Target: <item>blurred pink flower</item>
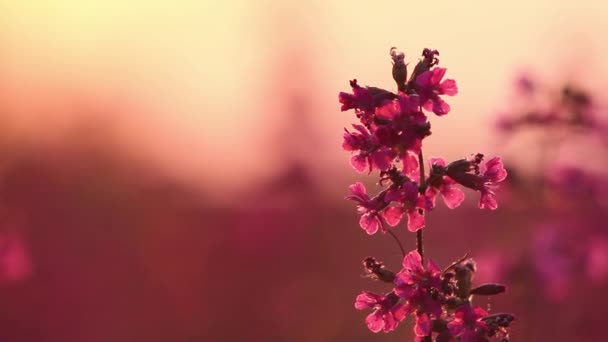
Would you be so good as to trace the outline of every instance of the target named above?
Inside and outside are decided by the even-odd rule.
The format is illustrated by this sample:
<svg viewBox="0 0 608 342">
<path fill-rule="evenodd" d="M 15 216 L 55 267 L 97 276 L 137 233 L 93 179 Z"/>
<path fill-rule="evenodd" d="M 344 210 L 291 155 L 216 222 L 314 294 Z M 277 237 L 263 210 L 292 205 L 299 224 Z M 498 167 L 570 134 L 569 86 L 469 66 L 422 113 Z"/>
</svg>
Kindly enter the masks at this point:
<svg viewBox="0 0 608 342">
<path fill-rule="evenodd" d="M 32 264 L 23 240 L 22 237 L 14 233 L 0 233 L 0 280 L 11 282 L 21 280 L 32 274 Z"/>
<path fill-rule="evenodd" d="M 591 236 L 589 245 L 587 247 L 586 270 L 587 276 L 594 282 L 602 282 L 608 278 L 608 238 L 600 236 Z"/>
</svg>

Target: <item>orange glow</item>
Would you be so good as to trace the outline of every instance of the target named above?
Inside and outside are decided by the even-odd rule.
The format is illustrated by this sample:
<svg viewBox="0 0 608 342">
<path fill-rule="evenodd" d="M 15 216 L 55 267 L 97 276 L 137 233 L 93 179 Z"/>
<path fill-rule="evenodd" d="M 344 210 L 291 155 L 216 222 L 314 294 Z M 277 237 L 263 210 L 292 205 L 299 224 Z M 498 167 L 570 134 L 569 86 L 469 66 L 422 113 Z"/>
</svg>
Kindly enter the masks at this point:
<svg viewBox="0 0 608 342">
<path fill-rule="evenodd" d="M 457 79 L 461 93 L 452 101 L 453 113 L 433 126 L 436 138 L 429 141 L 428 153 L 456 157 L 464 150 L 473 153 L 489 136 L 485 125 L 500 105 L 512 76 L 511 71 L 525 64 L 551 77 L 580 79 L 597 87 L 602 86 L 594 75 L 607 72 L 600 63 L 608 59 L 608 48 L 601 43 L 608 32 L 608 6 L 600 1 L 580 1 L 575 4 L 551 1 L 493 3 L 478 1 L 465 3 L 435 1 L 432 11 L 425 2 L 287 1 L 107 1 L 64 0 L 60 1 L 17 1 L 0 3 L 2 34 L 0 38 L 3 100 L 8 113 L 24 133 L 38 136 L 60 132 L 82 113 L 73 105 L 77 97 L 113 112 L 107 120 L 132 142 L 137 152 L 169 164 L 171 169 L 187 178 L 210 179 L 241 176 L 243 169 L 253 175 L 264 175 L 281 162 L 265 137 L 277 128 L 289 107 L 289 92 L 304 98 L 315 106 L 309 109 L 315 131 L 329 143 L 322 159 L 342 168 L 348 159 L 339 149 L 340 130 L 350 122 L 350 116 L 339 113 L 336 92 L 348 89 L 348 80 L 356 77 L 364 84 L 376 84 L 394 88 L 390 77 L 388 51 L 392 45 L 404 50 L 409 61 L 415 61 L 423 46 L 440 49 L 442 65 L 448 67 L 448 76 Z M 302 61 L 293 56 L 306 56 Z"/>
</svg>

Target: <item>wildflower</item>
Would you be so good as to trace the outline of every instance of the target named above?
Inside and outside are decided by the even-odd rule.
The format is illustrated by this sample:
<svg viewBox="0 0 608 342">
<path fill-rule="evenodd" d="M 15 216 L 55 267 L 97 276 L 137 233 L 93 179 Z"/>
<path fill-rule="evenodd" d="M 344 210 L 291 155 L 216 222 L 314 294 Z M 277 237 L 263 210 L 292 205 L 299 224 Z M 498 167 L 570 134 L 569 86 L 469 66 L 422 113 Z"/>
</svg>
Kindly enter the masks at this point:
<svg viewBox="0 0 608 342">
<path fill-rule="evenodd" d="M 459 189 L 454 186 L 458 183 L 445 174 L 446 161 L 442 158 L 431 158 L 431 170 L 426 194 L 432 202 L 433 206 L 435 206 L 436 196 L 440 193 L 444 202 L 448 208 L 453 209 L 459 206 L 465 198 L 464 193 Z"/>
<path fill-rule="evenodd" d="M 448 328 L 453 337 L 459 337 L 461 342 L 470 342 L 487 341 L 486 335 L 487 337 L 488 330 L 485 321 L 481 318 L 488 316 L 488 313 L 480 307 L 471 308 L 471 305 L 467 303 L 456 310 L 456 312 L 452 321 L 448 323 Z"/>
<path fill-rule="evenodd" d="M 401 158 L 409 151 L 416 154 L 420 153 L 422 146 L 422 140 L 431 134 L 430 129 L 430 125 L 425 114 L 420 111 L 419 105 L 420 101 L 418 96 L 414 95 L 409 96 L 404 93 L 400 93 L 397 100 L 386 102 L 377 108 L 375 112 L 378 119 L 387 121 L 385 125 L 379 125 L 375 133 L 380 143 L 386 146 L 390 146 L 394 150 L 398 152 Z"/>
<path fill-rule="evenodd" d="M 351 109 L 368 110 L 373 110 L 373 99 L 370 93 L 367 88 L 363 88 L 357 84 L 357 79 L 349 81 L 353 91 L 352 94 L 341 92 L 339 94 L 339 102 L 342 103 L 341 111 L 346 111 Z"/>
<path fill-rule="evenodd" d="M 389 190 L 386 196 L 386 200 L 391 202 L 395 201 L 400 205 L 392 208 L 393 218 L 397 218 L 399 214 L 406 214 L 408 218 L 408 229 L 413 232 L 423 228 L 425 224 L 424 214 L 424 210 L 432 210 L 432 205 L 427 197 L 419 194 L 417 183 L 411 182 L 405 182 L 401 187 L 392 189 Z M 398 220 L 395 225 L 400 222 Z"/>
<path fill-rule="evenodd" d="M 482 176 L 483 185 L 479 190 L 481 194 L 479 205 L 480 208 L 485 208 L 493 210 L 497 208 L 497 203 L 495 197 L 495 193 L 490 189 L 493 185 L 504 180 L 507 176 L 507 172 L 505 169 L 500 157 L 494 157 L 485 164 L 485 171 Z"/>
<path fill-rule="evenodd" d="M 364 291 L 356 297 L 355 306 L 356 309 L 361 310 L 372 308 L 374 311 L 367 316 L 365 320 L 369 329 L 375 333 L 382 331 L 387 332 L 393 331 L 404 318 L 411 313 L 411 308 L 405 303 L 400 301 L 399 297 L 393 292 L 391 292 L 385 295 L 381 295 L 368 291 Z"/>
<path fill-rule="evenodd" d="M 347 151 L 358 151 L 358 153 L 352 156 L 350 161 L 352 166 L 359 172 L 365 172 L 367 169 L 370 173 L 375 169 L 383 171 L 389 168 L 393 159 L 396 155 L 390 148 L 380 145 L 375 137 L 362 125 L 353 124 L 356 131 L 351 132 L 345 129 L 343 144 L 343 149 Z"/>
<path fill-rule="evenodd" d="M 411 76 L 410 82 L 416 81 L 417 77 L 439 63 L 439 60 L 435 57 L 439 55 L 439 51 L 425 48 L 422 53 L 423 59 L 419 61 L 415 67 L 414 71 Z"/>
<path fill-rule="evenodd" d="M 420 102 L 424 108 L 440 116 L 447 114 L 450 110 L 450 106 L 444 100 L 439 97 L 439 95 L 445 95 L 452 96 L 457 94 L 458 90 L 456 83 L 453 79 L 447 79 L 442 82 L 441 81 L 444 76 L 447 68 L 436 67 L 424 72 L 416 78 L 416 88 L 417 92 L 420 97 Z"/>
<path fill-rule="evenodd" d="M 446 175 L 458 183 L 468 188 L 479 191 L 481 195 L 479 203 L 479 208 L 485 208 L 493 210 L 497 208 L 497 204 L 493 190 L 496 184 L 506 179 L 507 173 L 500 157 L 495 157 L 490 160 L 481 168 L 480 165 L 483 159 L 483 154 L 477 154 L 471 159 L 464 159 L 453 162 L 448 165 L 445 170 Z"/>
<path fill-rule="evenodd" d="M 413 307 L 419 311 L 416 317 L 416 322 L 415 331 L 417 336 L 425 336 L 430 334 L 431 330 L 430 318 L 427 314 L 431 314 L 437 317 L 441 316 L 442 310 L 441 303 L 437 300 L 436 296 L 442 284 L 440 269 L 429 259 L 426 270 L 422 264 L 422 259 L 419 253 L 414 249 L 404 257 L 402 264 L 403 268 L 397 275 L 395 282 L 395 293 Z"/>
<path fill-rule="evenodd" d="M 357 80 L 355 79 L 350 81 L 350 84 L 353 90 L 352 94 L 341 92 L 339 94 L 339 102 L 342 103 L 341 111 L 346 111 L 351 109 L 355 109 L 357 115 L 366 126 L 373 122 L 373 115 L 374 109 L 386 101 L 396 98 L 396 95 L 389 91 L 375 87 L 362 87 L 357 84 Z"/>
<path fill-rule="evenodd" d="M 366 191 L 365 187 L 362 183 L 358 182 L 349 186 L 351 194 L 345 198 L 357 202 L 357 210 L 361 215 L 359 223 L 361 227 L 370 235 L 374 234 L 380 229 L 385 232 L 383 218 L 390 226 L 394 226 L 399 223 L 402 215 L 401 211 L 395 207 L 388 207 L 389 203 L 385 199 L 386 192 L 382 192 L 377 196 L 370 198 Z"/>
</svg>

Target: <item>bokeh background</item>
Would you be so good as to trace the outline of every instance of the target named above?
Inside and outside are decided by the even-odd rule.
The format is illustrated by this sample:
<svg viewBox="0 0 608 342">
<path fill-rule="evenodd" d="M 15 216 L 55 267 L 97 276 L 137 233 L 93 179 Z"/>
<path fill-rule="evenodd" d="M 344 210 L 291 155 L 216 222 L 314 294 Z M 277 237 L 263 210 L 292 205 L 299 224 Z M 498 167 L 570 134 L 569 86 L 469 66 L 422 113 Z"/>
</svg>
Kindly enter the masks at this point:
<svg viewBox="0 0 608 342">
<path fill-rule="evenodd" d="M 472 192 L 461 208 L 451 211 L 441 205 L 427 218 L 426 251 L 443 266 L 469 252 L 479 262 L 478 280 L 508 282 L 510 292 L 494 299 L 479 298 L 477 303 L 493 312 L 508 311 L 518 315 L 511 337 L 515 341 L 604 341 L 603 319 L 607 313 L 608 235 L 605 224 L 608 186 L 601 182 L 607 150 L 601 141 L 570 140 L 564 159 L 583 170 L 594 170 L 593 197 L 578 187 L 585 179 L 568 177 L 570 188 L 559 182 L 548 193 L 537 194 L 559 165 L 537 159 L 558 159 L 554 154 L 532 153 L 540 144 L 531 137 L 505 139 L 496 124 L 499 117 L 521 109 L 513 104 L 527 99 L 518 94 L 513 80 L 530 73 L 548 89 L 559 91 L 564 84 L 573 84 L 591 95 L 597 120 L 606 119 L 608 7 L 603 1 L 418 2 L 398 1 L 231 1 L 3 0 L 0 7 L 0 341 L 117 341 L 403 341 L 412 338 L 407 325 L 392 334 L 373 335 L 363 324 L 366 313 L 353 310 L 354 297 L 363 289 L 380 291 L 383 287 L 362 277 L 361 259 L 372 254 L 394 269 L 400 265 L 400 251 L 388 236 L 368 237 L 358 226 L 354 205 L 343 200 L 348 184 L 362 179 L 373 189 L 375 177 L 355 174 L 341 145 L 343 128 L 355 121 L 352 113 L 340 113 L 337 93 L 349 90 L 348 79 L 394 90 L 388 53 L 391 46 L 399 47 L 413 65 L 424 47 L 439 49 L 441 64 L 458 83 L 460 94 L 449 101 L 453 111 L 444 118 L 432 118 L 433 134 L 426 142 L 425 153 L 454 160 L 479 152 L 502 154 L 514 180 L 498 194 L 500 208 L 494 212 L 479 211 Z M 414 238 L 402 226 L 395 231 L 411 249 Z"/>
</svg>

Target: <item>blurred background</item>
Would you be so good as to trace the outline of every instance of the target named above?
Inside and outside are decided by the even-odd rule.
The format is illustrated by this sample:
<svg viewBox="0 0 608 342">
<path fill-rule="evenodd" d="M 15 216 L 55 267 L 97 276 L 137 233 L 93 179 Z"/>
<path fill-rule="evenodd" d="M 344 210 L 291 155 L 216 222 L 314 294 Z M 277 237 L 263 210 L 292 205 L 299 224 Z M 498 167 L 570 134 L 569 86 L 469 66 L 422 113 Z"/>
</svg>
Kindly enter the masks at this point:
<svg viewBox="0 0 608 342">
<path fill-rule="evenodd" d="M 405 51 L 407 62 L 415 63 L 424 47 L 439 49 L 441 64 L 458 83 L 459 95 L 449 99 L 453 111 L 444 118 L 432 117 L 433 135 L 425 141 L 425 154 L 454 160 L 479 152 L 502 155 L 512 176 L 498 194 L 499 210 L 491 212 L 477 210 L 477 195 L 470 192 L 462 207 L 450 211 L 441 204 L 427 219 L 425 251 L 444 267 L 467 252 L 478 261 L 478 281 L 503 281 L 510 286 L 506 295 L 476 302 L 494 312 L 514 312 L 518 319 L 512 330 L 512 341 L 604 341 L 603 319 L 607 313 L 608 257 L 606 152 L 608 29 L 608 6 L 601 1 L 420 2 L 392 1 L 228 1 L 6 0 L 0 2 L 0 341 L 43 341 L 258 341 L 405 341 L 412 336 L 407 325 L 390 334 L 373 335 L 364 324 L 365 313 L 353 309 L 354 298 L 362 289 L 382 291 L 383 287 L 362 277 L 361 260 L 371 254 L 396 270 L 402 255 L 388 235 L 368 237 L 360 227 L 354 205 L 343 200 L 348 184 L 363 179 L 372 190 L 377 179 L 355 173 L 341 148 L 343 128 L 356 121 L 352 112 L 339 112 L 338 91 L 350 91 L 348 80 L 395 90 L 388 51 L 394 45 Z M 413 250 L 414 238 L 401 226 L 394 231 Z"/>
</svg>

